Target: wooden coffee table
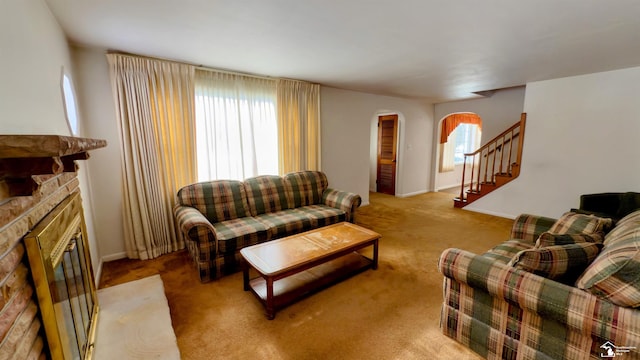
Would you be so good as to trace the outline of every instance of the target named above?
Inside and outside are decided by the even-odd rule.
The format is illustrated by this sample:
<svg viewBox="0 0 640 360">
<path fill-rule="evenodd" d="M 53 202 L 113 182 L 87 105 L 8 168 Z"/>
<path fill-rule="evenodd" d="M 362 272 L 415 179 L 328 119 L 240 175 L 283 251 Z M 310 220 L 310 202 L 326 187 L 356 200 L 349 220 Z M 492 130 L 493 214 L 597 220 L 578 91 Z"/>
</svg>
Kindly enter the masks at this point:
<svg viewBox="0 0 640 360">
<path fill-rule="evenodd" d="M 259 244 L 241 249 L 243 272 L 244 290 L 253 292 L 265 307 L 268 320 L 274 318 L 276 310 L 300 298 L 345 279 L 369 268 L 377 269 L 378 261 L 378 241 L 381 235 L 370 230 L 351 223 L 343 222 L 288 237 Z M 373 255 L 370 259 L 356 251 L 373 245 Z M 250 268 L 255 269 L 260 276 L 250 279 Z"/>
</svg>

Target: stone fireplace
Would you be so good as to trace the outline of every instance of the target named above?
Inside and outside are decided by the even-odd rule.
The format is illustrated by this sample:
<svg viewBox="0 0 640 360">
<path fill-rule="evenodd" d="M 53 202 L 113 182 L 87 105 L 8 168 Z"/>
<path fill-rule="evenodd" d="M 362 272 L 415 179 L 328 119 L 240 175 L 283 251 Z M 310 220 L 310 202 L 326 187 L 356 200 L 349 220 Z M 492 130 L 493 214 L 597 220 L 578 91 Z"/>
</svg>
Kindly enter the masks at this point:
<svg viewBox="0 0 640 360">
<path fill-rule="evenodd" d="M 98 305 L 81 203 L 76 161 L 88 159 L 88 151 L 106 146 L 105 140 L 48 135 L 0 135 L 0 359 L 16 358 L 21 359 L 91 359 L 98 311 Z"/>
</svg>

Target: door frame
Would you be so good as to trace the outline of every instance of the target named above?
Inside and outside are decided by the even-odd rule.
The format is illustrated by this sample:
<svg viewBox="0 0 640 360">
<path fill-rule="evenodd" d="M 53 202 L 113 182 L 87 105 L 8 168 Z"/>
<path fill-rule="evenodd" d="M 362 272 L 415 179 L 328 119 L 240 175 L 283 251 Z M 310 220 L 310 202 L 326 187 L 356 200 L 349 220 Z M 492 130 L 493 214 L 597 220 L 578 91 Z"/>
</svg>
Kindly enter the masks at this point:
<svg viewBox="0 0 640 360">
<path fill-rule="evenodd" d="M 402 150 L 404 145 L 404 138 L 405 118 L 402 112 L 398 111 L 383 109 L 385 110 L 378 110 L 372 115 L 370 123 L 370 162 L 369 185 L 369 192 L 376 192 L 377 176 L 377 159 L 378 119 L 380 116 L 391 115 L 397 115 L 398 119 L 397 133 L 396 154 L 397 161 L 396 170 L 396 177 L 395 196 L 401 196 L 403 193 L 402 179 L 403 169 L 403 154 Z"/>
</svg>

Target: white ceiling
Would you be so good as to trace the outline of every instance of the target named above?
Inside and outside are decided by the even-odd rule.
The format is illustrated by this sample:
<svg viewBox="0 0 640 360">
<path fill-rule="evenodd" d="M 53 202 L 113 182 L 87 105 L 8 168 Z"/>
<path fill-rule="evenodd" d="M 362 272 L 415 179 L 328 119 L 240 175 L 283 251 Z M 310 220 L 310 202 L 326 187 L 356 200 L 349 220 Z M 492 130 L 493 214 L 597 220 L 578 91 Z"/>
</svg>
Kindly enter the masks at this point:
<svg viewBox="0 0 640 360">
<path fill-rule="evenodd" d="M 640 1 L 632 0 L 299 0 L 45 0 L 72 43 L 194 63 L 210 67 L 270 76 L 305 80 L 335 87 L 386 95 L 421 98 L 438 102 L 476 97 L 473 92 L 523 85 L 528 82 L 630 67 L 640 66 Z"/>
</svg>

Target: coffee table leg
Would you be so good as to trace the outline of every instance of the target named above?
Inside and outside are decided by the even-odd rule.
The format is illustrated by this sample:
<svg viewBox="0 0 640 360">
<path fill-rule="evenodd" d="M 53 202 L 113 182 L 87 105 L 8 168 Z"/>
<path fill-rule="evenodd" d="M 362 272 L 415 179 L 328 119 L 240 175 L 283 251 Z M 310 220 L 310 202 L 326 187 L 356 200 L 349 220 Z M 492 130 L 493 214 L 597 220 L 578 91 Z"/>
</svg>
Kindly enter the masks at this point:
<svg viewBox="0 0 640 360">
<path fill-rule="evenodd" d="M 269 277 L 266 280 L 266 287 L 267 295 L 265 305 L 266 303 L 266 315 L 269 320 L 271 320 L 275 318 L 274 298 L 273 289 L 273 282 L 274 284 L 273 278 Z"/>
<path fill-rule="evenodd" d="M 378 268 L 378 240 L 377 238 L 374 242 L 373 247 L 373 258 L 372 269 L 375 270 Z"/>
<path fill-rule="evenodd" d="M 247 261 L 245 260 L 242 261 L 243 279 L 244 291 L 248 291 L 250 290 L 249 283 L 249 265 Z"/>
</svg>

